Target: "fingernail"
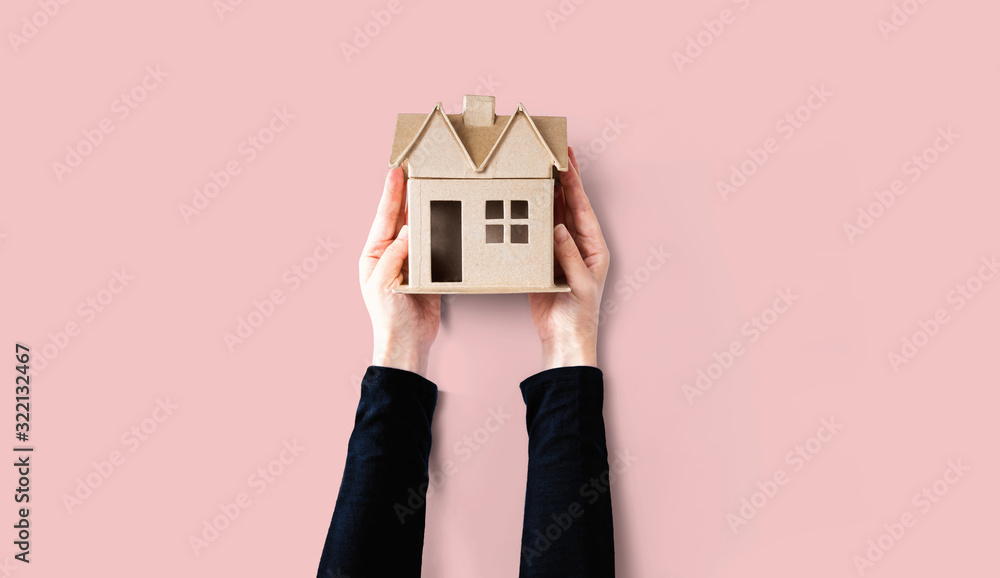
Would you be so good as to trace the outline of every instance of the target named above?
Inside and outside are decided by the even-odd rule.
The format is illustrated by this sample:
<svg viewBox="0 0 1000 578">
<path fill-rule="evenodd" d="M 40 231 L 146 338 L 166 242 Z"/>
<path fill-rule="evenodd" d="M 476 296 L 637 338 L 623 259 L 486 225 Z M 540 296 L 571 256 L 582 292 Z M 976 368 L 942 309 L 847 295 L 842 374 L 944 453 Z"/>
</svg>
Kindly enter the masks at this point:
<svg viewBox="0 0 1000 578">
<path fill-rule="evenodd" d="M 408 236 L 408 225 L 403 225 L 399 232 L 397 236 L 397 239 L 406 239 Z"/>
<path fill-rule="evenodd" d="M 568 232 L 564 224 L 560 224 L 556 226 L 554 234 L 556 241 L 560 243 L 566 240 L 569 236 Z"/>
</svg>

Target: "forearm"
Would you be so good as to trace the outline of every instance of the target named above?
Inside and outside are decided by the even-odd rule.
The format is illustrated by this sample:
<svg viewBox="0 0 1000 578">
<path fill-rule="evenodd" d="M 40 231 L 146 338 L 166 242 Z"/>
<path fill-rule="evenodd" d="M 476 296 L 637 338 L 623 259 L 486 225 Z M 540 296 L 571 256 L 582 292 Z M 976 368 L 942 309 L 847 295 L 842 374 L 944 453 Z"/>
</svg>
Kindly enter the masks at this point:
<svg viewBox="0 0 1000 578">
<path fill-rule="evenodd" d="M 542 369 L 546 370 L 556 368 L 582 366 L 597 367 L 597 342 L 596 336 L 576 336 L 572 339 L 566 338 L 554 339 L 542 343 Z"/>
<path fill-rule="evenodd" d="M 354 576 L 419 576 L 422 551 L 425 514 L 424 497 L 427 486 L 427 466 L 431 443 L 431 426 L 437 391 L 433 383 L 413 373 L 393 368 L 371 366 L 363 379 L 354 429 L 350 438 L 344 474 L 320 564 L 319 576 L 349 575 Z"/>
<path fill-rule="evenodd" d="M 548 576 L 605 577 L 614 575 L 614 554 L 610 478 L 603 412 L 603 373 L 595 367 L 569 367 L 544 371 L 522 382 L 521 389 L 527 408 L 526 417 L 529 436 L 529 459 L 521 558 L 521 577 Z"/>
<path fill-rule="evenodd" d="M 400 369 L 412 372 L 422 376 L 426 376 L 430 350 L 430 344 L 422 344 L 412 337 L 397 338 L 390 335 L 386 336 L 376 333 L 372 359 L 372 365 L 377 366 Z"/>
</svg>

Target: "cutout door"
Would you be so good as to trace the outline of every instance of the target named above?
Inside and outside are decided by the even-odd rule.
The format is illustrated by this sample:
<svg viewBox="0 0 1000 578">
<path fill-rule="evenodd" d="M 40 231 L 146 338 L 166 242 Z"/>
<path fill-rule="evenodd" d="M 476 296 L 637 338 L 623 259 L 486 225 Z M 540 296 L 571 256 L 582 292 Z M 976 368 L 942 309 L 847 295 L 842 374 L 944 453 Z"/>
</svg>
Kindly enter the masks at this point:
<svg viewBox="0 0 1000 578">
<path fill-rule="evenodd" d="M 430 203 L 431 282 L 462 282 L 462 226 L 461 201 L 442 200 L 432 201 Z"/>
</svg>

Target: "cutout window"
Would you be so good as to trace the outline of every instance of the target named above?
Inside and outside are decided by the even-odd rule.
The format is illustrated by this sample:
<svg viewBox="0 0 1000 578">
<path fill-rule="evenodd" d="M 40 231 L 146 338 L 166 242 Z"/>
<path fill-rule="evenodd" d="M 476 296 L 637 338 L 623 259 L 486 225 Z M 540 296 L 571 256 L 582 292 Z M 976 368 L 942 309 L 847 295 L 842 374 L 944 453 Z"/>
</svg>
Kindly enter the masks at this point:
<svg viewBox="0 0 1000 578">
<path fill-rule="evenodd" d="M 486 243 L 503 243 L 504 239 L 504 225 L 486 225 Z"/>
<path fill-rule="evenodd" d="M 504 219 L 504 204 L 502 200 L 493 200 L 491 201 L 486 201 L 486 219 Z"/>
<path fill-rule="evenodd" d="M 510 242 L 517 244 L 528 244 L 528 225 L 510 225 Z"/>
<path fill-rule="evenodd" d="M 431 200 L 430 205 L 431 282 L 462 282 L 462 234 L 461 201 Z"/>
<path fill-rule="evenodd" d="M 509 213 L 505 214 L 505 200 L 486 200 L 485 219 L 501 221 L 495 224 L 485 224 L 486 230 L 485 243 L 505 243 L 505 228 L 509 227 L 509 236 L 506 241 L 513 244 L 529 244 L 528 224 L 513 224 L 510 220 L 525 220 L 529 218 L 529 208 L 527 200 L 509 200 L 510 208 Z"/>
</svg>

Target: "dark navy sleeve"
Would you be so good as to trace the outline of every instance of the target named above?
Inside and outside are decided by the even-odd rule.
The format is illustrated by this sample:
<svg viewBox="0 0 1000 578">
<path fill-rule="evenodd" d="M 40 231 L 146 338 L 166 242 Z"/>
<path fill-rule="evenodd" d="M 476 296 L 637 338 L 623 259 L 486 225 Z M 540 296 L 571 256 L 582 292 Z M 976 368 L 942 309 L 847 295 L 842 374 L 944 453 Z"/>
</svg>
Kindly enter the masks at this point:
<svg viewBox="0 0 1000 578">
<path fill-rule="evenodd" d="M 370 366 L 363 379 L 354 428 L 349 441 L 345 469 L 317 575 L 321 578 L 348 576 L 355 578 L 381 577 L 415 578 L 420 575 L 425 519 L 425 500 L 428 483 L 428 460 L 431 447 L 431 424 L 437 396 L 437 386 L 420 375 L 400 369 Z"/>
<path fill-rule="evenodd" d="M 579 366 L 546 370 L 523 381 L 520 387 L 526 407 L 529 457 L 520 566 L 520 577 L 568 577 L 581 578 L 614 576 L 614 547 L 610 474 L 603 413 L 603 372 L 595 367 Z"/>
</svg>

